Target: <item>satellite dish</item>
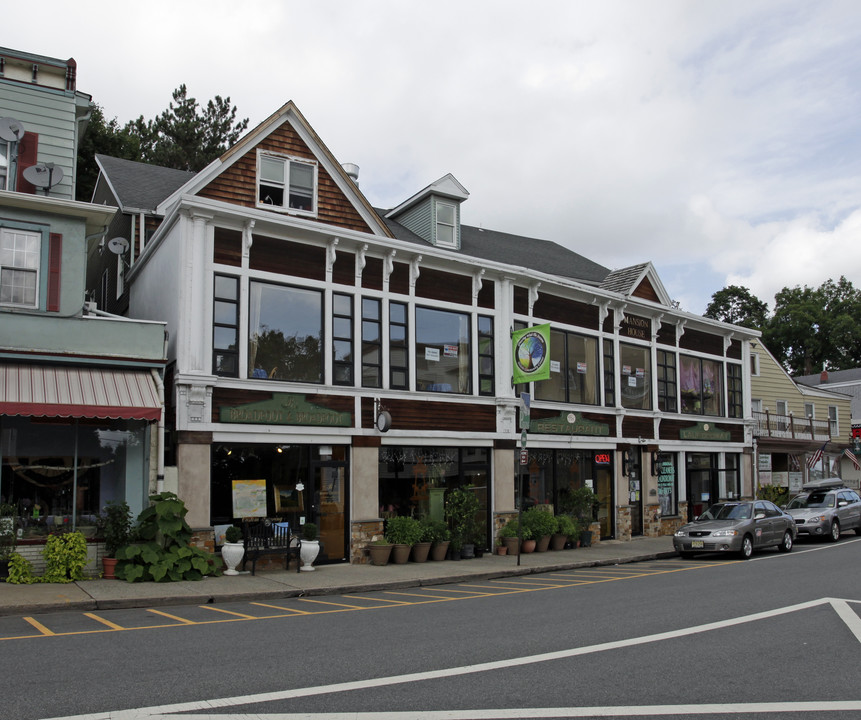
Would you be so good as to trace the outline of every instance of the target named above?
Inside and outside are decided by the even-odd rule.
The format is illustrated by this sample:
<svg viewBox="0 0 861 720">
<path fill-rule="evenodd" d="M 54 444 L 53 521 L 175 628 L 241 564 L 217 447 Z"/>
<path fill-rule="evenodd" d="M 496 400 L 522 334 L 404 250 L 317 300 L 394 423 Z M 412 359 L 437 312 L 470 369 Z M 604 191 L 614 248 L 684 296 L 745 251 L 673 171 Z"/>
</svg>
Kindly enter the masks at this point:
<svg viewBox="0 0 861 720">
<path fill-rule="evenodd" d="M 0 139 L 1 139 L 7 142 L 15 142 L 19 141 L 25 132 L 24 128 L 20 122 L 10 117 L 0 118 Z"/>
<path fill-rule="evenodd" d="M 124 254 L 129 249 L 129 241 L 122 237 L 116 237 L 108 241 L 107 246 L 110 251 L 115 254 L 120 255 Z"/>
<path fill-rule="evenodd" d="M 61 182 L 64 176 L 63 169 L 53 163 L 40 163 L 35 165 L 28 167 L 23 170 L 23 176 L 26 181 L 37 187 L 47 190 Z"/>
</svg>

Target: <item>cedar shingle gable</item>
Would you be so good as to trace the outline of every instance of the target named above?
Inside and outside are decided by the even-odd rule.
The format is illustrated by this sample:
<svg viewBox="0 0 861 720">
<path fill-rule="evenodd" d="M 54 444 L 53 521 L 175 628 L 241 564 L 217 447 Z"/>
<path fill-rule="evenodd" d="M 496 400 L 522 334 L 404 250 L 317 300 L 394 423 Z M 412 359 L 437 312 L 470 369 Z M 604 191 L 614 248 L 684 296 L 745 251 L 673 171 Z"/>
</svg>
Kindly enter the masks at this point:
<svg viewBox="0 0 861 720">
<path fill-rule="evenodd" d="M 265 138 L 259 144 L 251 148 L 238 160 L 232 163 L 196 194 L 202 197 L 251 208 L 257 207 L 257 149 L 295 157 L 319 160 L 289 124 L 285 123 Z M 372 230 L 337 186 L 322 164 L 318 161 L 318 204 L 317 221 L 362 232 L 371 232 Z M 287 215 L 273 210 L 274 214 Z"/>
</svg>

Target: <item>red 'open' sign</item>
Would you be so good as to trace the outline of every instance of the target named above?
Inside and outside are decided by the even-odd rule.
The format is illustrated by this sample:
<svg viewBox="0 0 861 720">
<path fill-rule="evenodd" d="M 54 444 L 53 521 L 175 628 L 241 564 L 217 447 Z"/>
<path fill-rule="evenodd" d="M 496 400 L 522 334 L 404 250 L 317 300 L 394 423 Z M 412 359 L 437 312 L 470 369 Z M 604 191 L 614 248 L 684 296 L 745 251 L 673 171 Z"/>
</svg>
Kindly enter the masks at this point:
<svg viewBox="0 0 861 720">
<path fill-rule="evenodd" d="M 596 464 L 609 465 L 611 462 L 611 457 L 609 453 L 596 453 L 594 456 L 594 460 Z"/>
</svg>

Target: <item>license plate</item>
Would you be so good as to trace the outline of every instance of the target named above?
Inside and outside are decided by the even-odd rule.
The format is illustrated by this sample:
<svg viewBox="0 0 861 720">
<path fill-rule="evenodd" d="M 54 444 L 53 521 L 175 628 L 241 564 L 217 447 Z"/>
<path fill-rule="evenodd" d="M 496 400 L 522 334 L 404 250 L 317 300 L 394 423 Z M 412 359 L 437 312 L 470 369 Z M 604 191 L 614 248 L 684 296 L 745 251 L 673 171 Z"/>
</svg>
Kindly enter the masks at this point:
<svg viewBox="0 0 861 720">
<path fill-rule="evenodd" d="M 700 540 L 693 540 L 692 542 L 691 540 L 691 545 L 692 549 L 702 549 L 704 546 L 704 541 Z"/>
</svg>

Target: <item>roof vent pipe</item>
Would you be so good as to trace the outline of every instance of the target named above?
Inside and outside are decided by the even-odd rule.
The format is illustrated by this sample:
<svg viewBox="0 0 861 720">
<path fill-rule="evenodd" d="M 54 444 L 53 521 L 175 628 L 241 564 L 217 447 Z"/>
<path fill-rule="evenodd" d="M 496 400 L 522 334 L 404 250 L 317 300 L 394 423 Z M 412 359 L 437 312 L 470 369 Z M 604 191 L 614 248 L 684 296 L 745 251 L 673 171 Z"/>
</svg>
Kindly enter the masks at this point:
<svg viewBox="0 0 861 720">
<path fill-rule="evenodd" d="M 351 163 L 344 163 L 342 167 L 348 176 L 352 179 L 354 183 L 359 184 L 358 180 L 359 174 L 359 166 L 355 164 Z"/>
</svg>

